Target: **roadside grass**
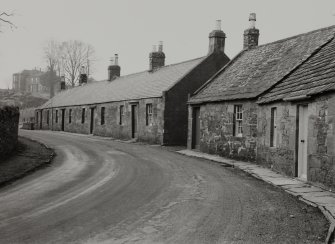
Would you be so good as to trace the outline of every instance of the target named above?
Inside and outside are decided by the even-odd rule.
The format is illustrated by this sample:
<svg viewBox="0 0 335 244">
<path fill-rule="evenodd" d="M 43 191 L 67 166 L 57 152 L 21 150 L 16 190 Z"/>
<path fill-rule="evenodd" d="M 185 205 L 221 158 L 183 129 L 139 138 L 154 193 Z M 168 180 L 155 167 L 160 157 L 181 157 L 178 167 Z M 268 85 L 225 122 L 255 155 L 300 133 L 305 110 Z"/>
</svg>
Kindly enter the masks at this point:
<svg viewBox="0 0 335 244">
<path fill-rule="evenodd" d="M 24 137 L 19 137 L 18 148 L 10 155 L 9 155 L 4 159 L 0 159 L 0 187 L 10 184 L 14 181 L 19 179 L 41 168 L 48 166 L 51 162 L 55 154 L 53 150 L 40 143 Z"/>
</svg>

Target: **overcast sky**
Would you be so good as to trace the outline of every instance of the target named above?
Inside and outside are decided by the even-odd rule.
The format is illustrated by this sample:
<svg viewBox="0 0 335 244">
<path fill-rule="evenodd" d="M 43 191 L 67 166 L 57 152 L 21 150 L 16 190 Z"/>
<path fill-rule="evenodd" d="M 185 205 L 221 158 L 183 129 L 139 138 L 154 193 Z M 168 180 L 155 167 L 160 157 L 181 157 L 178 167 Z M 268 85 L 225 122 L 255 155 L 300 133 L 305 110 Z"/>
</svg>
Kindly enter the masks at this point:
<svg viewBox="0 0 335 244">
<path fill-rule="evenodd" d="M 14 12 L 15 16 L 11 20 L 19 27 L 12 31 L 5 26 L 1 25 L 0 42 L 0 88 L 12 87 L 12 74 L 27 69 L 31 69 L 35 67 L 46 69 L 46 64 L 43 58 L 43 46 L 46 41 L 52 39 L 60 41 L 73 40 L 77 39 L 90 44 L 96 49 L 96 59 L 92 76 L 97 80 L 106 79 L 109 60 L 114 54 L 118 52 L 121 69 L 121 75 L 132 73 L 148 69 L 148 57 L 153 45 L 160 41 L 164 41 L 164 51 L 166 55 L 166 64 L 176 63 L 206 55 L 208 50 L 208 33 L 215 28 L 215 20 L 222 19 L 222 30 L 227 34 L 225 52 L 232 59 L 242 48 L 242 40 L 243 30 L 247 28 L 249 13 L 254 12 L 258 15 L 256 25 L 260 30 L 260 44 L 262 44 L 335 24 L 335 0 L 282 0 L 278 1 L 272 0 L 167 0 L 33 0 L 0 0 L 0 11 Z"/>
</svg>

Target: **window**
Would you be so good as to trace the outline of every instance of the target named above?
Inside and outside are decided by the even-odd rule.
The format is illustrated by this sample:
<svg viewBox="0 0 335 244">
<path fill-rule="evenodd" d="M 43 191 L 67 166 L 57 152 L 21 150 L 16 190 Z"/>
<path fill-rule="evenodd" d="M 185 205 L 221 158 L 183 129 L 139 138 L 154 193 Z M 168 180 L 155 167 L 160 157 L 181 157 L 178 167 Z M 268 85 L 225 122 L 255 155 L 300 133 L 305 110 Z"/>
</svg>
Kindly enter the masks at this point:
<svg viewBox="0 0 335 244">
<path fill-rule="evenodd" d="M 234 108 L 234 124 L 233 131 L 234 136 L 241 137 L 243 132 L 242 126 L 243 116 L 242 109 L 242 105 L 235 105 Z"/>
<path fill-rule="evenodd" d="M 49 110 L 47 110 L 47 125 L 49 125 Z"/>
<path fill-rule="evenodd" d="M 277 109 L 278 108 L 274 107 L 272 108 L 271 109 L 271 116 L 270 133 L 270 147 L 276 147 L 277 141 Z"/>
<path fill-rule="evenodd" d="M 72 109 L 69 109 L 69 123 L 73 122 L 72 121 Z"/>
<path fill-rule="evenodd" d="M 82 123 L 85 123 L 85 108 L 82 108 Z"/>
<path fill-rule="evenodd" d="M 56 113 L 55 116 L 55 123 L 58 123 L 58 110 L 56 110 L 55 113 Z"/>
<path fill-rule="evenodd" d="M 121 105 L 119 109 L 120 117 L 119 124 L 122 125 L 124 120 L 124 105 Z"/>
<path fill-rule="evenodd" d="M 153 115 L 152 104 L 146 104 L 146 125 L 149 126 L 147 125 L 152 125 L 153 119 Z"/>
<path fill-rule="evenodd" d="M 101 107 L 101 125 L 105 124 L 105 107 Z"/>
</svg>

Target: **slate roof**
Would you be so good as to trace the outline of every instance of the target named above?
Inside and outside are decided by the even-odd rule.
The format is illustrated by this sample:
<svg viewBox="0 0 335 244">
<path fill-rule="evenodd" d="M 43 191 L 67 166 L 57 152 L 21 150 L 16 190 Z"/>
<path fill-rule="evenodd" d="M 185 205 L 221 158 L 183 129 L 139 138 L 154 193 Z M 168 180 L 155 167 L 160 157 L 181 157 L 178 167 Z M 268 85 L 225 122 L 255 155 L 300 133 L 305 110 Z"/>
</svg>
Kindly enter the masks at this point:
<svg viewBox="0 0 335 244">
<path fill-rule="evenodd" d="M 164 66 L 153 72 L 145 71 L 124 76 L 122 76 L 112 81 L 101 81 L 76 87 L 59 93 L 39 108 L 71 106 L 76 105 L 83 105 L 100 103 L 117 101 L 130 100 L 145 98 L 161 97 L 163 92 L 168 90 L 205 59 L 205 57 L 194 59 L 180 63 Z"/>
<path fill-rule="evenodd" d="M 284 99 L 290 99 L 303 96 L 310 96 L 324 92 L 335 90 L 335 40 L 334 38 L 325 45 L 305 62 L 295 70 L 286 78 L 273 87 L 271 90 L 259 98 L 259 103 L 264 103 L 276 101 Z"/>
<path fill-rule="evenodd" d="M 211 79 L 191 97 L 189 102 L 194 104 L 198 103 L 231 100 L 256 98 L 265 91 L 272 87 L 313 54 L 323 45 L 331 40 L 334 36 L 335 26 L 331 26 L 285 39 L 259 46 L 249 50 L 244 50 L 240 53 L 224 67 Z"/>
</svg>

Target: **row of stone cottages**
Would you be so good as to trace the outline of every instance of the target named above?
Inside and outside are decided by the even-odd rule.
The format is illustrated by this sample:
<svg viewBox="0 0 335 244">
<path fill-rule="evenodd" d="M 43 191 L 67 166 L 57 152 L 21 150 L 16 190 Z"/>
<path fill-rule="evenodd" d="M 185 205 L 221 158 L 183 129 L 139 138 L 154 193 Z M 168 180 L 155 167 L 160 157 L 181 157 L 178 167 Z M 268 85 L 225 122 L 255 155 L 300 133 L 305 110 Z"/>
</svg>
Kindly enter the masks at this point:
<svg viewBox="0 0 335 244">
<path fill-rule="evenodd" d="M 162 43 L 159 44 L 158 50 L 154 50 L 149 55 L 149 69 L 145 71 L 120 77 L 120 68 L 117 55 L 114 61 L 108 68 L 108 80 L 86 84 L 70 89 L 62 91 L 36 110 L 35 128 L 97 135 L 123 139 L 130 139 L 134 138 L 139 141 L 162 144 L 187 144 L 188 107 L 187 103 L 189 96 L 199 88 L 211 77 L 225 65 L 229 62 L 229 58 L 224 54 L 225 35 L 221 28 L 220 20 L 218 21 L 216 29 L 209 34 L 209 51 L 206 56 L 171 65 L 165 65 L 165 56 Z"/>
<path fill-rule="evenodd" d="M 318 183 L 335 190 L 335 37 L 335 26 L 328 27 L 267 44 L 258 46 L 259 31 L 255 27 L 254 23 L 255 19 L 253 14 L 250 19 L 251 28 L 245 32 L 245 42 L 244 49 L 204 85 L 193 94 L 189 101 L 189 117 L 188 148 L 194 148 L 206 153 L 217 154 L 225 157 L 256 162 L 287 175 Z"/>
<path fill-rule="evenodd" d="M 255 28 L 256 15 L 251 14 L 249 18 L 250 26 L 244 33 L 244 49 L 230 61 L 224 53 L 225 34 L 218 28 L 210 34 L 209 54 L 205 57 L 164 67 L 164 55 L 161 45 L 158 52 L 150 53 L 150 69 L 140 73 L 119 77 L 120 66 L 113 65 L 109 67 L 109 80 L 87 85 L 62 92 L 42 106 L 36 112 L 37 128 L 59 130 L 107 136 L 125 139 L 135 138 L 152 143 L 167 144 L 183 144 L 187 142 L 188 148 L 226 157 L 260 163 L 284 174 L 320 183 L 330 187 L 335 186 L 335 157 L 334 116 L 335 60 L 335 27 L 328 27 L 264 45 L 258 45 L 259 30 Z"/>
</svg>

